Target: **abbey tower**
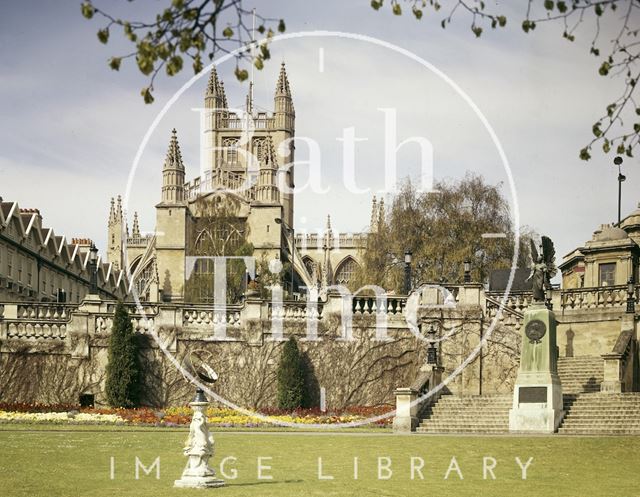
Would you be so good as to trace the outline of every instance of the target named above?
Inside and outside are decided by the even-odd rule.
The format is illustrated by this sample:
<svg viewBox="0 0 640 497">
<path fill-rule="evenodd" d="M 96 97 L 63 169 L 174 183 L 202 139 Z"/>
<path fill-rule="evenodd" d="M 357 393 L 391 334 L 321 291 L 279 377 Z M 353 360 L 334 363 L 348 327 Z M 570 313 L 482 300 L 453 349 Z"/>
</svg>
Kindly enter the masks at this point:
<svg viewBox="0 0 640 497">
<path fill-rule="evenodd" d="M 194 255 L 223 255 L 210 247 L 222 239 L 234 241 L 236 236 L 252 246 L 254 258 L 279 259 L 294 262 L 294 283 L 289 281 L 290 289 L 331 284 L 334 279 L 333 267 L 352 273 L 359 249 L 363 246 L 364 235 L 335 234 L 335 241 L 325 242 L 327 236 L 334 237 L 332 230 L 316 238 L 304 234 L 295 236 L 294 227 L 294 169 L 295 109 L 286 68 L 282 62 L 276 84 L 272 113 L 254 105 L 252 82 L 244 106 L 235 109 L 228 104 L 223 83 L 214 68 L 208 80 L 204 97 L 202 155 L 200 176 L 186 182 L 186 171 L 176 129 L 172 131 L 162 170 L 161 200 L 156 206 L 156 225 L 154 234 L 141 235 L 136 216 L 134 234 L 130 237 L 119 198 L 109 217 L 109 260 L 120 267 L 128 266 L 132 277 L 132 287 L 143 300 L 177 302 L 184 300 L 187 277 L 187 257 Z M 221 204 L 228 219 L 228 228 L 207 226 L 207 216 Z"/>
</svg>

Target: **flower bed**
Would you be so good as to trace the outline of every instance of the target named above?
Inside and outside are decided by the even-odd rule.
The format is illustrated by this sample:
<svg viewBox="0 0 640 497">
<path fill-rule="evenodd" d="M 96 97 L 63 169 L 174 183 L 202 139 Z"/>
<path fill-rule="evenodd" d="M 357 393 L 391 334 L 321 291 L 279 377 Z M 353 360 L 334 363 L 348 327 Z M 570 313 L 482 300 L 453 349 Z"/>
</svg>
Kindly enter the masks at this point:
<svg viewBox="0 0 640 497">
<path fill-rule="evenodd" d="M 101 408 L 83 408 L 67 405 L 58 405 L 0 404 L 0 422 L 7 423 L 15 422 L 32 423 L 76 424 L 95 424 L 165 426 L 189 425 L 191 418 L 191 408 L 187 406 L 167 408 L 163 410 L 156 410 L 149 408 L 127 409 Z M 209 424 L 213 427 L 268 427 L 278 423 L 317 424 L 329 425 L 334 424 L 358 422 L 390 411 L 389 407 L 374 408 L 358 407 L 341 412 L 324 413 L 317 409 L 305 409 L 290 413 L 272 409 L 262 410 L 260 414 L 270 417 L 271 422 L 255 416 L 247 415 L 229 408 L 210 407 L 207 411 Z M 393 418 L 389 417 L 368 425 L 383 427 L 390 425 Z"/>
</svg>

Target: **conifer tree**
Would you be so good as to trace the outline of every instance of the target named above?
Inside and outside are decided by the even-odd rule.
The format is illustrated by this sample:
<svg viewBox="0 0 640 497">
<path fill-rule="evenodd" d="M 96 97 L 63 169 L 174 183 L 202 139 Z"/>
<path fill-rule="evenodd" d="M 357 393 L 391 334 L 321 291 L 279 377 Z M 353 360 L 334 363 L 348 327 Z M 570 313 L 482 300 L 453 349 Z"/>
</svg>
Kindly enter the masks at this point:
<svg viewBox="0 0 640 497">
<path fill-rule="evenodd" d="M 291 411 L 302 407 L 305 395 L 305 379 L 304 366 L 300 352 L 295 338 L 291 337 L 285 344 L 283 348 L 281 357 L 277 372 L 278 396 L 278 405 L 280 409 Z"/>
<path fill-rule="evenodd" d="M 127 309 L 123 303 L 119 302 L 116 307 L 108 352 L 108 362 L 106 370 L 106 392 L 107 402 L 113 407 L 124 407 L 128 408 L 138 406 L 140 394 L 140 369 L 138 344 Z"/>
</svg>

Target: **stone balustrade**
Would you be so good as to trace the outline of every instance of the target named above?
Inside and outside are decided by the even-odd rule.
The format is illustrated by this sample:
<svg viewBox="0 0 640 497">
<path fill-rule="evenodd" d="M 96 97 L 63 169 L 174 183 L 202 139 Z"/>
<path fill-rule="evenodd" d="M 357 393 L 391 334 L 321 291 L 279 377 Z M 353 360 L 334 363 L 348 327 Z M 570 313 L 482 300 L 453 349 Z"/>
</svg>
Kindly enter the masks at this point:
<svg viewBox="0 0 640 497">
<path fill-rule="evenodd" d="M 587 288 L 580 288 L 563 290 L 561 294 L 561 305 L 564 310 L 583 309 L 606 309 L 626 306 L 627 296 L 627 289 L 626 285 L 616 285 L 618 286 Z"/>
<path fill-rule="evenodd" d="M 503 307 L 507 310 L 515 311 L 521 314 L 526 310 L 532 301 L 533 297 L 531 292 L 511 292 L 507 297 Z M 487 292 L 487 309 L 495 314 L 503 299 L 504 294 L 501 292 Z M 494 301 L 498 301 L 497 305 Z"/>
<path fill-rule="evenodd" d="M 17 304 L 16 315 L 18 319 L 45 321 L 60 321 L 67 322 L 70 318 L 70 312 L 77 307 L 72 305 L 46 304 Z"/>
<path fill-rule="evenodd" d="M 229 305 L 222 310 L 206 304 L 190 305 L 159 303 L 128 304 L 133 327 L 138 333 L 147 333 L 155 328 L 172 329 L 183 328 L 196 336 L 208 335 L 219 324 L 239 331 L 233 336 L 242 340 L 242 332 L 248 323 L 276 318 L 285 322 L 300 323 L 310 319 L 321 321 L 328 314 L 339 318 L 350 311 L 356 327 L 360 319 L 384 316 L 393 320 L 393 327 L 400 329 L 407 327 L 405 320 L 407 297 L 394 295 L 378 296 L 358 295 L 350 297 L 330 293 L 325 301 L 313 306 L 304 301 L 288 301 L 278 304 L 257 299 L 249 299 L 241 304 Z M 31 339 L 64 339 L 69 329 L 90 334 L 108 334 L 112 327 L 116 302 L 88 299 L 77 305 L 46 303 L 0 303 L 0 338 Z M 502 294 L 485 292 L 479 284 L 461 285 L 428 285 L 421 294 L 420 305 L 425 308 L 475 308 L 489 319 L 494 318 L 502 306 L 501 325 L 520 329 L 524 312 L 532 300 L 530 292 L 511 293 L 502 304 Z M 552 300 L 564 310 L 589 312 L 610 309 L 623 313 L 626 302 L 626 286 L 606 287 L 556 291 Z"/>
<path fill-rule="evenodd" d="M 64 340 L 67 335 L 67 326 L 71 319 L 71 313 L 76 306 L 52 304 L 30 304 L 14 303 L 14 304 L 1 304 L 2 311 L 0 315 L 1 322 L 0 333 L 0 338 L 34 340 L 42 339 L 47 340 Z"/>
<path fill-rule="evenodd" d="M 190 307 L 185 307 L 182 313 L 182 323 L 184 327 L 212 326 L 220 324 L 224 324 L 237 327 L 241 326 L 242 322 L 242 306 L 229 306 L 224 309 L 214 309 L 206 306 Z"/>
<path fill-rule="evenodd" d="M 21 320 L 20 322 L 10 321 L 6 323 L 6 337 L 9 339 L 35 339 L 55 340 L 57 339 L 64 340 L 67 335 L 67 325 L 64 323 L 44 323 Z"/>
<path fill-rule="evenodd" d="M 379 313 L 390 315 L 402 315 L 406 305 L 407 297 L 387 297 L 383 298 L 370 296 L 355 296 L 353 299 L 353 308 L 352 308 L 354 315 L 375 315 Z"/>
<path fill-rule="evenodd" d="M 305 321 L 308 319 L 312 319 L 319 320 L 322 316 L 323 306 L 322 304 L 310 305 L 306 302 L 285 302 L 282 306 L 276 305 L 275 306 L 271 303 L 268 304 L 268 319 L 277 318 L 287 320 Z"/>
<path fill-rule="evenodd" d="M 491 319 L 496 317 L 501 307 L 503 308 L 499 318 L 500 324 L 504 326 L 511 326 L 518 330 L 520 329 L 523 321 L 523 312 L 528 305 L 530 300 L 526 296 L 513 298 L 509 296 L 503 306 L 501 299 L 497 299 L 487 296 L 486 300 L 485 311 L 487 317 Z M 528 297 L 532 297 L 530 293 Z"/>
</svg>

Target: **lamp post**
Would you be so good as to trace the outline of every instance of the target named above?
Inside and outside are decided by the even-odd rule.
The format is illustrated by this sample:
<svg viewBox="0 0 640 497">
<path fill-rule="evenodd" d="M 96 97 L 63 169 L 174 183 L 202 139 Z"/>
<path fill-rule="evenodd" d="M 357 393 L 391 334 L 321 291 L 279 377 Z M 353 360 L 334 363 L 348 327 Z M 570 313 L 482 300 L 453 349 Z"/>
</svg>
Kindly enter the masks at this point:
<svg viewBox="0 0 640 497">
<path fill-rule="evenodd" d="M 92 241 L 89 251 L 90 273 L 90 294 L 94 295 L 98 295 L 97 276 L 97 264 L 98 250 Z"/>
<path fill-rule="evenodd" d="M 433 323 L 429 323 L 429 331 L 427 332 L 428 342 L 429 344 L 427 350 L 427 364 L 431 365 L 435 367 L 438 365 L 438 353 L 437 348 L 435 344 L 436 343 L 435 339 L 436 331 L 434 328 Z"/>
<path fill-rule="evenodd" d="M 409 295 L 411 288 L 411 270 L 412 252 L 407 249 L 404 254 L 404 291 L 405 295 Z"/>
<path fill-rule="evenodd" d="M 635 284 L 633 276 L 629 278 L 627 285 L 627 291 L 626 312 L 634 315 L 635 311 Z"/>
<path fill-rule="evenodd" d="M 623 158 L 620 156 L 616 156 L 614 159 L 614 164 L 618 166 L 618 221 L 617 226 L 620 227 L 621 219 L 621 187 L 622 183 L 627 179 L 621 172 L 621 166 L 623 162 Z"/>
<path fill-rule="evenodd" d="M 463 264 L 464 264 L 464 278 L 463 280 L 465 284 L 470 283 L 471 283 L 471 263 L 469 260 L 465 260 Z"/>
<path fill-rule="evenodd" d="M 287 224 L 282 218 L 275 218 L 274 220 L 278 225 L 282 225 L 291 237 L 291 258 L 290 263 L 291 267 L 290 272 L 291 296 L 293 300 L 294 282 L 294 264 L 295 242 L 294 229 Z"/>
</svg>

